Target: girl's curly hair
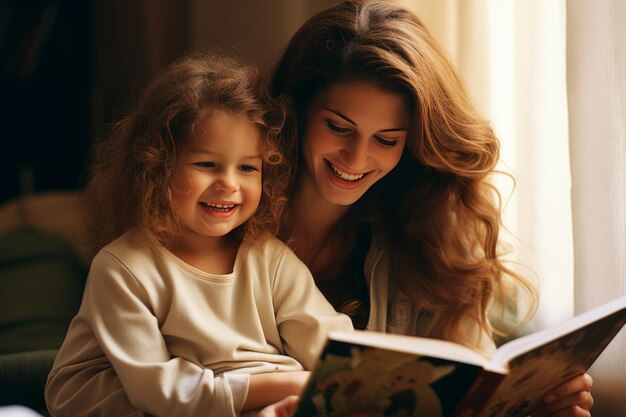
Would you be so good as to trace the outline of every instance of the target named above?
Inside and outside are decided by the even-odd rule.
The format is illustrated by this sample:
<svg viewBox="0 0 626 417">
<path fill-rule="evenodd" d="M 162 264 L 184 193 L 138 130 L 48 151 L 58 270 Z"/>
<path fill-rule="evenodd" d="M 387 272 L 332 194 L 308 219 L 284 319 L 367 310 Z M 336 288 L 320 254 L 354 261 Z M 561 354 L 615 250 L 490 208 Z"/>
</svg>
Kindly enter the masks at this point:
<svg viewBox="0 0 626 417">
<path fill-rule="evenodd" d="M 277 137 L 284 119 L 283 106 L 271 99 L 255 67 L 244 65 L 240 60 L 214 52 L 192 54 L 179 59 L 156 76 L 144 91 L 134 111 L 127 117 L 112 126 L 111 133 L 94 146 L 92 163 L 85 195 L 85 210 L 95 250 L 123 234 L 130 227 L 139 226 L 158 242 L 166 244 L 179 229 L 179 222 L 171 200 L 170 184 L 181 153 L 181 143 L 190 135 L 215 111 L 224 111 L 244 117 L 260 128 L 263 159 L 263 190 L 260 205 L 253 217 L 240 228 L 240 238 L 255 239 L 266 232 L 275 232 L 286 200 L 285 189 L 291 172 L 277 145 Z"/>
</svg>

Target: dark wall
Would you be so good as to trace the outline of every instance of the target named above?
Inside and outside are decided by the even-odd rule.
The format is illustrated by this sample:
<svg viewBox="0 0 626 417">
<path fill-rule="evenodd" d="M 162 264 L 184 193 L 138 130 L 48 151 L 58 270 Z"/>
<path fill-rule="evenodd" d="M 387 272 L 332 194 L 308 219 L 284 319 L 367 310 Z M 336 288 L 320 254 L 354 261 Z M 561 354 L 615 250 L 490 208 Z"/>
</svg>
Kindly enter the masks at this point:
<svg viewBox="0 0 626 417">
<path fill-rule="evenodd" d="M 0 4 L 0 54 L 2 61 L 0 85 L 1 121 L 2 130 L 1 137 L 3 149 L 0 153 L 1 201 L 25 192 L 43 189 L 74 188 L 79 186 L 84 157 L 89 140 L 90 120 L 90 87 L 93 81 L 91 25 L 91 5 L 89 1 L 40 1 L 2 0 Z"/>
<path fill-rule="evenodd" d="M 94 140 L 106 131 L 105 126 L 127 113 L 144 87 L 157 72 L 178 57 L 192 49 L 205 50 L 234 44 L 244 58 L 258 65 L 265 71 L 270 70 L 290 36 L 307 17 L 338 0 L 238 0 L 234 1 L 194 0 L 0 0 L 0 101 L 1 105 L 0 204 L 24 194 L 55 190 L 72 190 L 81 188 L 84 184 L 89 151 Z"/>
<path fill-rule="evenodd" d="M 0 176 L 1 180 L 0 203 L 28 193 L 56 190 L 78 189 L 84 185 L 89 150 L 94 139 L 100 135 L 105 125 L 119 118 L 126 112 L 145 85 L 156 72 L 188 49 L 188 1 L 124 0 L 0 0 L 0 55 L 2 62 L 0 84 L 1 124 Z"/>
</svg>

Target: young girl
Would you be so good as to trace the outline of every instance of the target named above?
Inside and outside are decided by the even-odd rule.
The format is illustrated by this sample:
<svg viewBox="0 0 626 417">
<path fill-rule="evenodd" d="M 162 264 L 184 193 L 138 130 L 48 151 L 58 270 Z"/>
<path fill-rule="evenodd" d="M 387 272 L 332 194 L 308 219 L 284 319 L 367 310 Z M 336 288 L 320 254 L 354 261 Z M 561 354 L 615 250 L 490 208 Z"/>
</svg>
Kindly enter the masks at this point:
<svg viewBox="0 0 626 417">
<path fill-rule="evenodd" d="M 100 242 L 114 240 L 99 251 L 92 263 L 80 311 L 71 324 L 46 384 L 46 401 L 52 416 L 121 416 L 149 414 L 155 416 L 228 416 L 270 404 L 288 395 L 299 393 L 314 362 L 329 329 L 351 329 L 350 319 L 336 312 L 318 291 L 306 267 L 279 241 L 266 235 L 275 228 L 285 201 L 283 192 L 289 172 L 275 144 L 277 112 L 269 112 L 255 78 L 256 72 L 232 59 L 215 56 L 191 56 L 172 65 L 151 83 L 133 114 L 118 124 L 110 140 L 99 148 L 87 193 L 88 211 Z"/>
</svg>

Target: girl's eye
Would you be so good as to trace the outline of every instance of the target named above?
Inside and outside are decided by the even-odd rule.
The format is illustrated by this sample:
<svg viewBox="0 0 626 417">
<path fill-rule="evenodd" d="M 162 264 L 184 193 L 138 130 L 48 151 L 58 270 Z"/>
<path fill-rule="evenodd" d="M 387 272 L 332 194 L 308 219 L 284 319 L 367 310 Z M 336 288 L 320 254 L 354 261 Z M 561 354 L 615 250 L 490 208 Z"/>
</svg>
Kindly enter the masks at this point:
<svg viewBox="0 0 626 417">
<path fill-rule="evenodd" d="M 241 167 L 240 165 L 240 170 L 247 173 L 252 172 L 258 171 L 260 170 L 256 167 L 251 165 L 242 165 Z"/>
<path fill-rule="evenodd" d="M 203 168 L 210 168 L 215 167 L 215 163 L 208 161 L 203 161 L 199 162 L 194 162 L 193 165 Z"/>
<path fill-rule="evenodd" d="M 386 148 L 392 148 L 398 145 L 398 140 L 391 140 L 385 139 L 381 137 L 377 136 L 375 136 L 375 140 L 379 143 L 378 144 Z"/>
<path fill-rule="evenodd" d="M 352 129 L 350 128 L 345 128 L 337 125 L 331 121 L 330 120 L 326 120 L 326 124 L 329 129 L 335 133 L 343 136 L 348 135 L 352 133 Z"/>
</svg>

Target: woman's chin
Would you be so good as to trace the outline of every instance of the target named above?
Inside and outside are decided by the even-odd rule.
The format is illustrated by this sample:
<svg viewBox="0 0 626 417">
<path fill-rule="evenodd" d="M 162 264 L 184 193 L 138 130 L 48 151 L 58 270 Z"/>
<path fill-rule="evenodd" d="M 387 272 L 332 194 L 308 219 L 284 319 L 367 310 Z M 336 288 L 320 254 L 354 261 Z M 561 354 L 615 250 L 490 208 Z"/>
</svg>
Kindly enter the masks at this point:
<svg viewBox="0 0 626 417">
<path fill-rule="evenodd" d="M 340 206 L 350 206 L 354 204 L 361 199 L 369 187 L 366 188 L 348 189 L 336 187 L 331 185 L 331 186 L 324 190 L 322 190 L 322 195 L 325 200 L 332 204 Z"/>
</svg>

